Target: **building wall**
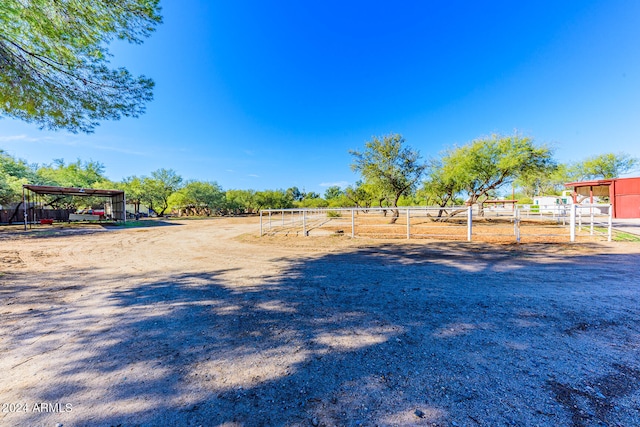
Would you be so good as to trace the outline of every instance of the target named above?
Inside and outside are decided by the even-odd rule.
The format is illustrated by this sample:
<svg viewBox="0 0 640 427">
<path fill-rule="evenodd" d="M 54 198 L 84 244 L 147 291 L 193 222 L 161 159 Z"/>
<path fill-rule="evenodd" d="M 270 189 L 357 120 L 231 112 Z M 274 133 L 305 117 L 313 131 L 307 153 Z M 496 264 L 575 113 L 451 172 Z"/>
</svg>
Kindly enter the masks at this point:
<svg viewBox="0 0 640 427">
<path fill-rule="evenodd" d="M 615 209 L 614 216 L 617 218 L 640 218 L 640 177 L 635 178 L 623 178 L 614 180 L 612 188 L 615 199 Z"/>
</svg>

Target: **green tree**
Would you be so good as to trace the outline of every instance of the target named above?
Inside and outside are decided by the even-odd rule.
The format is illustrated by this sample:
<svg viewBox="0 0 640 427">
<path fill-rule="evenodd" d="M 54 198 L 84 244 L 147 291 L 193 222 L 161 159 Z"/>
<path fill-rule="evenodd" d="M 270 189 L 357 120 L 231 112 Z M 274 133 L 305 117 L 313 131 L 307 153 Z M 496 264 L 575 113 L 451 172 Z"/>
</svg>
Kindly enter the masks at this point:
<svg viewBox="0 0 640 427">
<path fill-rule="evenodd" d="M 286 190 L 286 194 L 294 201 L 302 201 L 305 197 L 305 193 L 300 191 L 296 186 L 289 188 Z"/>
<path fill-rule="evenodd" d="M 134 204 L 134 213 L 139 215 L 140 211 L 140 207 L 142 200 L 144 196 L 143 179 L 139 177 L 135 176 L 129 176 L 119 183 L 117 183 L 117 188 L 125 191 L 125 195 L 127 204 Z"/>
<path fill-rule="evenodd" d="M 220 186 L 215 182 L 188 181 L 184 186 L 170 197 L 169 205 L 177 207 L 181 209 L 188 215 L 203 215 L 210 216 L 225 208 L 226 202 L 225 194 Z"/>
<path fill-rule="evenodd" d="M 152 172 L 150 177 L 143 178 L 142 183 L 143 192 L 142 201 L 145 203 L 160 216 L 163 216 L 169 205 L 169 197 L 175 192 L 181 188 L 182 178 L 172 169 L 166 169 L 162 168 Z"/>
<path fill-rule="evenodd" d="M 24 160 L 18 159 L 8 154 L 4 150 L 0 149 L 0 204 L 19 203 L 22 201 L 22 185 L 37 182 L 37 176 L 34 170 L 34 166 L 28 165 Z"/>
<path fill-rule="evenodd" d="M 503 185 L 510 184 L 520 176 L 537 171 L 547 171 L 553 168 L 554 164 L 551 155 L 551 151 L 545 146 L 536 146 L 531 138 L 521 137 L 517 135 L 507 136 L 494 135 L 488 138 L 477 139 L 466 145 L 447 150 L 441 160 L 443 178 L 444 182 L 456 182 L 460 189 L 467 194 L 467 203 L 471 205 L 478 203 L 480 214 L 483 215 L 483 203 L 492 193 Z"/>
<path fill-rule="evenodd" d="M 255 199 L 255 190 L 228 190 L 226 193 L 226 203 L 227 209 L 235 213 L 251 213 L 259 208 Z"/>
<path fill-rule="evenodd" d="M 517 187 L 524 198 L 531 199 L 537 196 L 546 195 L 559 195 L 565 190 L 564 183 L 570 182 L 579 179 L 576 175 L 573 168 L 565 164 L 558 164 L 548 170 L 533 170 L 520 175 L 514 182 L 515 187 Z"/>
<path fill-rule="evenodd" d="M 371 207 L 375 199 L 375 195 L 370 191 L 370 186 L 364 183 L 359 179 L 354 186 L 348 186 L 345 190 L 345 195 L 348 200 L 356 207 L 363 208 L 367 208 Z"/>
<path fill-rule="evenodd" d="M 257 205 L 257 210 L 264 209 L 283 209 L 290 208 L 294 207 L 293 201 L 291 197 L 285 191 L 281 190 L 267 190 L 263 191 L 255 192 L 255 201 Z"/>
<path fill-rule="evenodd" d="M 446 173 L 442 160 L 432 159 L 429 163 L 427 171 L 427 177 L 418 193 L 418 197 L 422 198 L 428 205 L 436 205 L 442 207 L 450 206 L 455 204 L 456 197 L 463 189 L 462 183 L 457 175 Z M 438 217 L 440 217 L 445 213 L 444 209 L 439 211 Z"/>
<path fill-rule="evenodd" d="M 296 207 L 305 208 L 321 208 L 328 207 L 329 205 L 328 201 L 322 198 L 318 197 L 313 197 L 315 198 L 306 198 L 300 202 L 296 202 Z"/>
<path fill-rule="evenodd" d="M 344 191 L 342 190 L 341 190 L 340 186 L 329 186 L 325 191 L 324 198 L 328 201 L 333 199 L 337 199 L 344 195 Z"/>
<path fill-rule="evenodd" d="M 99 120 L 118 119 L 123 116 L 136 117 L 144 112 L 146 102 L 152 99 L 153 82 L 144 76 L 134 77 L 124 68 L 111 69 L 108 65 L 110 55 L 108 45 L 114 38 L 138 44 L 152 32 L 157 24 L 161 22 L 159 0 L 132 0 L 106 1 L 67 0 L 63 1 L 37 0 L 1 0 L 0 6 L 0 112 L 4 115 L 39 124 L 43 128 L 90 132 L 97 126 Z"/>
<path fill-rule="evenodd" d="M 360 172 L 366 182 L 379 190 L 381 194 L 392 207 L 397 207 L 399 198 L 403 195 L 407 195 L 411 193 L 420 179 L 426 167 L 420 160 L 420 153 L 405 146 L 405 139 L 400 134 L 390 134 L 381 139 L 377 137 L 366 143 L 364 151 L 353 150 L 349 152 L 354 156 L 354 162 L 351 166 L 354 171 Z M 394 214 L 391 220 L 392 224 L 396 221 L 400 212 L 394 208 Z"/>
<path fill-rule="evenodd" d="M 625 153 L 606 153 L 587 158 L 575 167 L 576 174 L 583 179 L 607 179 L 616 178 L 626 173 L 633 171 L 639 165 L 640 160 Z"/>
<path fill-rule="evenodd" d="M 76 162 L 67 164 L 63 159 L 55 159 L 53 164 L 41 166 L 37 171 L 38 178 L 43 184 L 63 187 L 92 188 L 95 183 L 106 180 L 104 173 L 104 164 L 93 160 L 87 161 L 83 161 L 79 159 Z"/>
</svg>

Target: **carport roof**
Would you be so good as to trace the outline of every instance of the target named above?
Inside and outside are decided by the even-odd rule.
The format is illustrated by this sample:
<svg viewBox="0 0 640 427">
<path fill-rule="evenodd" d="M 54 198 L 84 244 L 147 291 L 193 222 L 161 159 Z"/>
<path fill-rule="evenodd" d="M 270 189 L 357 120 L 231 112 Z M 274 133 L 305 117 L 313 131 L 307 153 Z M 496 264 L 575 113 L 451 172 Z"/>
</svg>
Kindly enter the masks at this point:
<svg viewBox="0 0 640 427">
<path fill-rule="evenodd" d="M 581 182 L 564 183 L 565 187 L 580 187 L 601 186 L 606 186 L 611 185 L 611 183 L 615 180 L 613 179 L 600 179 L 602 180 L 580 181 Z"/>
<path fill-rule="evenodd" d="M 30 185 L 25 185 L 22 187 L 37 194 L 80 196 L 94 196 L 111 197 L 124 194 L 124 191 L 120 190 L 111 190 L 65 187 L 31 185 Z"/>
</svg>

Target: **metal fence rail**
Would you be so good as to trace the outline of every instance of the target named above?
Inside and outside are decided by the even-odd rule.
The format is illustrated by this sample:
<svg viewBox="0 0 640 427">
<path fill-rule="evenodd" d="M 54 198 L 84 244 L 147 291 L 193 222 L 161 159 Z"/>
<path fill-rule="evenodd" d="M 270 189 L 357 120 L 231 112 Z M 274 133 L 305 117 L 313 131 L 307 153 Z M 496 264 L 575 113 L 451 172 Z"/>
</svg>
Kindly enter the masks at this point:
<svg viewBox="0 0 640 427">
<path fill-rule="evenodd" d="M 456 206 L 443 208 L 435 206 L 420 206 L 389 208 L 355 208 L 267 209 L 260 211 L 260 235 L 291 235 L 298 236 L 344 234 L 353 237 L 359 236 L 389 238 L 430 238 L 448 240 L 479 240 L 512 239 L 516 241 L 538 239 L 576 241 L 577 236 L 603 236 L 611 241 L 611 205 L 569 205 L 490 207 L 480 211 L 478 206 Z"/>
</svg>

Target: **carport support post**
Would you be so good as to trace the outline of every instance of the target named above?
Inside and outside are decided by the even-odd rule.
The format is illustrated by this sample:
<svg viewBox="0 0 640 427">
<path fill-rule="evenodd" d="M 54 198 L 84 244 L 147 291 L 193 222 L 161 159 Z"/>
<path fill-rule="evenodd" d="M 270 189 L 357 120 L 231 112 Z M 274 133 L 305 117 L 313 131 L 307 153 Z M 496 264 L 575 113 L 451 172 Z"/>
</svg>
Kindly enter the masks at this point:
<svg viewBox="0 0 640 427">
<path fill-rule="evenodd" d="M 355 238 L 355 209 L 351 209 L 351 237 L 354 238 Z"/>
<path fill-rule="evenodd" d="M 25 189 L 23 185 L 23 211 L 24 227 L 24 231 L 27 231 L 27 222 L 28 218 L 27 215 L 26 200 Z"/>
<path fill-rule="evenodd" d="M 473 208 L 471 204 L 468 208 L 467 217 L 467 241 L 472 241 L 472 210 Z"/>
<path fill-rule="evenodd" d="M 570 240 L 571 242 L 575 242 L 576 238 L 576 232 L 575 234 L 576 226 L 576 215 L 577 207 L 576 203 L 571 205 L 570 214 Z"/>
</svg>

